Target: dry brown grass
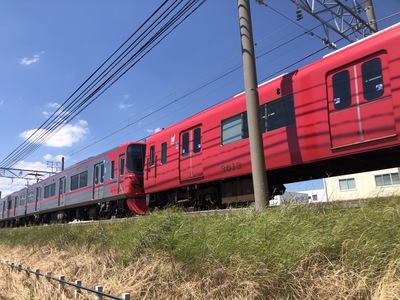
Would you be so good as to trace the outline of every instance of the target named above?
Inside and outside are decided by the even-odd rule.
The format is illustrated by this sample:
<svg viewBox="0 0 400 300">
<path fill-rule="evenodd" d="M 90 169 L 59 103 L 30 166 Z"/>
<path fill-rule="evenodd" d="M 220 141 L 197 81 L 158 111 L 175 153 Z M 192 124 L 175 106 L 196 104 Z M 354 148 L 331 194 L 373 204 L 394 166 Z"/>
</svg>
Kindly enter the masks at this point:
<svg viewBox="0 0 400 300">
<path fill-rule="evenodd" d="M 52 272 L 52 276 L 65 275 L 66 281 L 82 280 L 84 286 L 93 288 L 97 285 L 103 286 L 104 292 L 119 296 L 126 292 L 131 294 L 131 299 L 289 299 L 364 299 L 381 300 L 400 298 L 400 260 L 390 265 L 377 285 L 369 286 L 371 281 L 365 273 L 349 270 L 343 265 L 333 265 L 325 255 L 315 254 L 302 260 L 294 270 L 289 272 L 292 279 L 277 286 L 277 281 L 273 274 L 268 278 L 264 278 L 255 270 L 245 266 L 236 258 L 232 257 L 232 264 L 228 266 L 206 263 L 203 269 L 195 273 L 181 263 L 176 263 L 170 258 L 157 255 L 143 255 L 126 267 L 122 267 L 117 263 L 118 259 L 114 253 L 102 252 L 97 249 L 84 249 L 74 248 L 66 250 L 59 250 L 49 247 L 27 249 L 20 247 L 11 249 L 0 245 L 0 252 L 3 259 L 32 269 L 40 269 L 41 273 Z M 26 300 L 31 299 L 74 299 L 74 291 L 71 286 L 60 290 L 57 282 L 49 282 L 44 276 L 37 279 L 35 275 L 11 270 L 3 266 L 0 270 L 0 299 Z M 78 299 L 95 299 L 94 295 L 83 291 Z M 259 269 L 267 267 L 260 265 Z"/>
<path fill-rule="evenodd" d="M 244 268 L 229 269 L 223 266 L 215 266 L 202 270 L 202 278 L 187 271 L 186 265 L 176 264 L 170 258 L 153 255 L 143 255 L 130 265 L 124 268 L 117 264 L 117 259 L 113 253 L 104 253 L 91 249 L 80 249 L 56 250 L 50 247 L 29 249 L 19 248 L 9 249 L 0 245 L 3 260 L 17 264 L 21 264 L 23 268 L 40 269 L 41 273 L 51 272 L 53 277 L 64 275 L 66 281 L 82 280 L 82 284 L 93 289 L 97 285 L 103 286 L 104 292 L 119 296 L 126 292 L 131 294 L 131 299 L 253 299 L 262 298 L 259 285 L 252 274 Z M 72 287 L 66 287 L 63 291 L 58 289 L 58 282 L 50 282 L 44 277 L 37 278 L 33 273 L 29 275 L 23 271 L 11 270 L 3 266 L 1 270 L 0 283 L 0 299 L 73 299 L 74 292 Z M 78 299 L 96 299 L 84 291 Z"/>
</svg>

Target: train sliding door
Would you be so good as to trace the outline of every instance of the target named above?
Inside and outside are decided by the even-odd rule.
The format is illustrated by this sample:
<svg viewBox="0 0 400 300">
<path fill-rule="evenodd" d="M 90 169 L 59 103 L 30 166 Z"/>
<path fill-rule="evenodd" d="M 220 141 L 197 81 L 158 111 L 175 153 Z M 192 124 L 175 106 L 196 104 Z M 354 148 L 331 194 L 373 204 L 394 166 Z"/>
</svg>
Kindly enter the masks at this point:
<svg viewBox="0 0 400 300">
<path fill-rule="evenodd" d="M 104 179 L 105 169 L 105 165 L 104 161 L 102 162 L 94 165 L 93 190 L 93 199 L 102 199 L 104 196 Z"/>
<path fill-rule="evenodd" d="M 125 193 L 124 188 L 124 180 L 125 168 L 125 164 L 126 158 L 125 153 L 123 153 L 119 155 L 118 174 L 118 194 L 122 194 Z"/>
<path fill-rule="evenodd" d="M 60 207 L 65 206 L 65 202 L 66 184 L 66 177 L 64 176 L 59 179 L 59 193 L 58 206 Z"/>
<path fill-rule="evenodd" d="M 180 137 L 180 145 L 179 168 L 180 180 L 183 181 L 189 180 L 201 177 L 203 176 L 203 163 L 201 143 L 201 126 L 196 126 L 198 127 L 181 132 Z"/>
<path fill-rule="evenodd" d="M 396 132 L 392 98 L 387 57 L 385 52 L 365 59 L 330 73 L 327 78 L 328 86 L 327 85 L 331 144 L 332 148 L 342 147 L 371 141 L 395 136 Z"/>
</svg>

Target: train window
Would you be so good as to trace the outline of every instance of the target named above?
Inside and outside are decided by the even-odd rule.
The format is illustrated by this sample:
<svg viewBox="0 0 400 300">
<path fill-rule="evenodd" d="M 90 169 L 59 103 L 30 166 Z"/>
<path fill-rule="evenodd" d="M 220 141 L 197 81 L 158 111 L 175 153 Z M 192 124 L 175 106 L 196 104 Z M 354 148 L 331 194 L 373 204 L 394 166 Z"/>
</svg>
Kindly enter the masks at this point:
<svg viewBox="0 0 400 300">
<path fill-rule="evenodd" d="M 95 164 L 94 171 L 94 184 L 104 183 L 104 162 L 102 162 L 96 165 Z"/>
<path fill-rule="evenodd" d="M 382 68 L 381 61 L 378 57 L 374 59 L 366 62 L 362 64 L 361 68 L 362 72 L 363 88 L 364 96 L 365 100 L 372 100 L 382 96 L 384 93 L 384 88 L 382 72 Z"/>
<path fill-rule="evenodd" d="M 55 196 L 56 192 L 55 193 L 56 188 L 56 184 L 54 183 L 44 187 L 44 198 L 48 198 L 54 196 Z"/>
<path fill-rule="evenodd" d="M 124 173 L 125 169 L 125 159 L 126 158 L 122 157 L 120 159 L 120 171 L 119 175 L 124 175 L 125 171 Z"/>
<path fill-rule="evenodd" d="M 189 133 L 187 132 L 185 132 L 182 137 L 182 156 L 187 156 L 189 153 Z"/>
<path fill-rule="evenodd" d="M 261 132 L 264 133 L 266 132 L 266 105 L 261 105 L 260 108 L 260 118 Z"/>
<path fill-rule="evenodd" d="M 161 144 L 161 164 L 165 164 L 167 161 L 167 143 L 165 142 Z"/>
<path fill-rule="evenodd" d="M 60 194 L 65 194 L 66 192 L 66 177 L 64 176 L 65 177 L 61 177 L 59 181 L 59 194 L 62 195 Z"/>
<path fill-rule="evenodd" d="M 350 76 L 349 70 L 345 70 L 333 75 L 332 79 L 333 91 L 333 100 L 334 108 L 337 109 L 341 109 L 350 106 L 351 102 Z"/>
<path fill-rule="evenodd" d="M 221 126 L 222 133 L 221 134 L 221 141 L 222 145 L 228 144 L 248 137 L 248 132 L 247 113 L 246 112 L 239 114 L 222 121 Z"/>
<path fill-rule="evenodd" d="M 34 191 L 30 191 L 29 193 L 28 191 L 28 203 L 30 203 L 34 202 L 34 195 L 35 195 Z"/>
<path fill-rule="evenodd" d="M 294 124 L 295 120 L 294 113 L 294 106 L 293 95 L 291 94 L 270 102 L 266 104 L 266 112 L 267 116 L 266 121 L 267 131 L 271 131 L 279 128 L 288 126 Z"/>
<path fill-rule="evenodd" d="M 155 147 L 154 145 L 150 147 L 150 155 L 149 162 L 150 166 L 154 166 L 155 160 Z"/>
<path fill-rule="evenodd" d="M 376 186 L 379 187 L 396 185 L 400 185 L 400 180 L 399 173 L 392 173 L 388 174 L 376 175 L 375 178 Z"/>
<path fill-rule="evenodd" d="M 103 183 L 104 181 L 105 167 L 104 162 L 103 162 L 100 167 L 100 182 Z"/>
<path fill-rule="evenodd" d="M 143 172 L 145 155 L 145 145 L 141 144 L 136 144 L 138 145 L 129 145 L 127 151 L 127 169 L 131 172 Z"/>
<path fill-rule="evenodd" d="M 111 161 L 111 170 L 110 179 L 114 179 L 115 177 L 115 168 L 114 170 L 115 166 L 115 161 Z"/>
<path fill-rule="evenodd" d="M 196 153 L 200 152 L 201 150 L 201 128 L 195 128 L 193 132 L 193 152 Z"/>
<path fill-rule="evenodd" d="M 72 176 L 71 177 L 71 190 L 75 190 L 81 188 L 86 187 L 88 182 L 88 172 L 86 171 L 79 174 Z"/>
<path fill-rule="evenodd" d="M 96 165 L 94 168 L 94 184 L 98 184 L 99 182 L 99 165 Z"/>
<path fill-rule="evenodd" d="M 243 112 L 245 113 L 242 113 L 242 139 L 248 138 L 249 137 L 248 122 L 247 112 Z"/>
<path fill-rule="evenodd" d="M 340 179 L 339 181 L 339 185 L 340 191 L 352 190 L 356 190 L 355 178 L 348 178 L 346 179 Z"/>
<path fill-rule="evenodd" d="M 25 205 L 25 202 L 26 198 L 25 194 L 21 195 L 19 197 L 19 206 L 21 206 Z"/>
</svg>

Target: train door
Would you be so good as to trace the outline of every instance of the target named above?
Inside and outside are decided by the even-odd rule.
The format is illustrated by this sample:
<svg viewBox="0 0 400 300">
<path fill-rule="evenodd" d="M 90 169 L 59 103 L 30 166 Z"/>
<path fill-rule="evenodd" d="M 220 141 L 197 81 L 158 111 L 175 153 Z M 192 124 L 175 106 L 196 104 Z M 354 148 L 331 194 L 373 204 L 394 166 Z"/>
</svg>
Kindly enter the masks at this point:
<svg viewBox="0 0 400 300">
<path fill-rule="evenodd" d="M 94 179 L 93 186 L 93 199 L 102 199 L 104 195 L 104 179 L 105 169 L 105 165 L 104 161 L 102 162 L 94 165 L 94 176 L 93 181 Z"/>
<path fill-rule="evenodd" d="M 329 120 L 330 125 L 331 143 L 332 148 L 347 146 L 366 142 L 396 136 L 395 120 L 394 117 L 387 57 L 385 53 L 381 53 L 372 57 L 367 58 L 352 65 L 347 66 L 329 74 L 327 78 L 328 82 Z"/>
<path fill-rule="evenodd" d="M 147 165 L 147 175 L 146 173 L 147 178 L 146 178 L 148 187 L 149 186 L 154 186 L 156 185 L 157 169 L 157 159 L 155 151 L 155 145 L 153 144 L 151 145 L 149 145 L 150 153 L 149 151 L 149 156 L 146 163 Z"/>
<path fill-rule="evenodd" d="M 18 205 L 19 205 L 18 201 L 19 197 L 17 196 L 15 196 L 13 200 L 14 200 L 13 203 L 13 212 L 12 216 L 16 216 L 16 210 Z"/>
<path fill-rule="evenodd" d="M 198 127 L 181 132 L 180 137 L 180 145 L 179 168 L 180 180 L 183 181 L 198 178 L 203 176 L 203 167 L 201 141 L 201 126 L 196 126 Z"/>
<path fill-rule="evenodd" d="M 125 153 L 123 153 L 119 155 L 118 172 L 118 194 L 123 194 L 124 192 L 124 183 L 125 165 Z"/>
<path fill-rule="evenodd" d="M 11 217 L 12 202 L 12 198 L 10 196 L 7 201 L 7 217 Z"/>
<path fill-rule="evenodd" d="M 66 177 L 64 176 L 59 179 L 59 193 L 58 206 L 60 207 L 65 206 L 65 202 L 66 184 Z"/>
<path fill-rule="evenodd" d="M 42 190 L 41 187 L 37 187 L 36 190 L 35 205 L 35 212 L 39 210 L 40 209 L 40 205 L 41 191 Z"/>
</svg>

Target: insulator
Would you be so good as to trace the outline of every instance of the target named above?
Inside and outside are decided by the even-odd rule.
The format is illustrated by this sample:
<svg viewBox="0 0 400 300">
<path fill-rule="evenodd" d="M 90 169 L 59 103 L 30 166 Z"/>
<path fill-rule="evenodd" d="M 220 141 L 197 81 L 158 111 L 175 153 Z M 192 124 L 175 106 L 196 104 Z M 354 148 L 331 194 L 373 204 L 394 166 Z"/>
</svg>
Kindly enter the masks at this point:
<svg viewBox="0 0 400 300">
<path fill-rule="evenodd" d="M 299 7 L 296 11 L 296 18 L 298 22 L 300 20 L 304 18 L 303 17 L 302 11 Z"/>
</svg>

